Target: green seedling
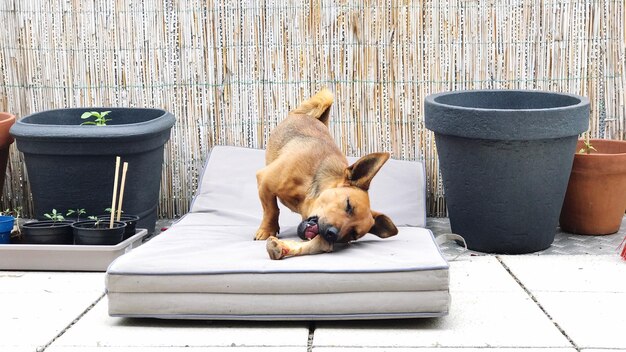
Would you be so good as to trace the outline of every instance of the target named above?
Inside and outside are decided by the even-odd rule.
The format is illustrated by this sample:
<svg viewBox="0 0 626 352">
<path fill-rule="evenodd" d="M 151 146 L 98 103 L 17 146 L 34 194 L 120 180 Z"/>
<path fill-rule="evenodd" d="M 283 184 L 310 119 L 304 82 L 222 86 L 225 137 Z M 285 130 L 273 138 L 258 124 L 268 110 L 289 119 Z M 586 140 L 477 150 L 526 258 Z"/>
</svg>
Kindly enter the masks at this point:
<svg viewBox="0 0 626 352">
<path fill-rule="evenodd" d="M 102 219 L 100 219 L 96 216 L 91 216 L 87 217 L 91 220 L 94 220 L 95 222 L 93 226 L 94 228 L 98 228 L 100 224 L 101 220 Z"/>
<path fill-rule="evenodd" d="M 88 119 L 94 116 L 95 120 L 96 121 L 87 121 L 80 124 L 83 125 L 89 125 L 102 126 L 106 126 L 108 121 L 111 121 L 111 119 L 107 119 L 105 116 L 109 114 L 112 111 L 108 111 L 100 112 L 92 111 L 90 112 L 86 112 L 81 115 L 81 119 Z"/>
<path fill-rule="evenodd" d="M 80 208 L 82 209 L 70 209 L 66 214 L 66 216 L 70 216 L 76 214 L 77 221 L 80 221 L 80 216 L 84 214 L 86 214 L 86 212 L 84 208 Z"/>
<path fill-rule="evenodd" d="M 63 221 L 65 220 L 64 216 L 59 213 L 58 213 L 56 209 L 52 209 L 52 212 L 50 213 L 45 213 L 44 216 L 46 218 L 53 221 L 54 222 L 58 222 Z"/>
<path fill-rule="evenodd" d="M 107 208 L 104 210 L 105 212 L 110 214 L 112 210 L 111 208 Z M 122 210 L 119 212 L 124 213 L 124 211 Z"/>
<path fill-rule="evenodd" d="M 580 149 L 578 153 L 581 154 L 591 154 L 591 151 L 596 151 L 597 153 L 597 149 L 591 144 L 589 136 L 589 133 L 586 133 L 586 135 L 583 148 Z"/>
<path fill-rule="evenodd" d="M 104 212 L 111 214 L 112 210 L 111 208 L 105 208 Z M 110 215 L 115 218 L 113 219 L 115 220 L 117 219 L 117 215 L 115 214 Z M 122 211 L 121 209 L 120 213 L 124 213 L 123 209 Z M 117 210 L 116 211 L 117 213 Z"/>
</svg>

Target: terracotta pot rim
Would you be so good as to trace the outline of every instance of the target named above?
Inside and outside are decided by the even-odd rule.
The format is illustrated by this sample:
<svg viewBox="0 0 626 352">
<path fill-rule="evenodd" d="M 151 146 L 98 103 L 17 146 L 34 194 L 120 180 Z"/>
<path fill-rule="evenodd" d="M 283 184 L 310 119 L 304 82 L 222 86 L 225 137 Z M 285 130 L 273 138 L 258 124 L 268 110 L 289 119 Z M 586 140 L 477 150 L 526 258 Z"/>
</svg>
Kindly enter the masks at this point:
<svg viewBox="0 0 626 352">
<path fill-rule="evenodd" d="M 591 139 L 590 141 L 592 145 L 598 146 L 602 144 L 623 144 L 625 152 L 617 152 L 613 153 L 601 152 L 594 152 L 590 154 L 582 154 L 577 152 L 580 148 L 580 143 L 584 140 L 579 140 L 578 150 L 575 155 L 572 169 L 572 173 L 579 173 L 594 174 L 598 175 L 603 174 L 609 175 L 614 174 L 622 174 L 626 173 L 626 141 L 617 140 L 595 139 Z"/>
<path fill-rule="evenodd" d="M 15 115 L 5 112 L 0 112 L 0 149 L 4 149 L 14 142 L 13 138 L 9 132 L 10 127 L 17 121 Z"/>
<path fill-rule="evenodd" d="M 595 158 L 612 157 L 622 155 L 626 155 L 626 150 L 623 152 L 617 152 L 613 153 L 605 152 L 597 152 L 593 151 L 593 152 L 589 154 L 583 153 L 578 153 L 579 148 L 577 148 L 576 157 L 585 158 Z M 601 139 L 589 139 L 592 146 L 595 144 L 622 144 L 626 148 L 626 141 L 619 140 Z M 584 141 L 584 139 L 579 139 L 579 143 Z"/>
<path fill-rule="evenodd" d="M 15 121 L 15 115 L 12 114 L 7 112 L 0 112 L 0 124 L 9 123 L 12 121 Z"/>
</svg>

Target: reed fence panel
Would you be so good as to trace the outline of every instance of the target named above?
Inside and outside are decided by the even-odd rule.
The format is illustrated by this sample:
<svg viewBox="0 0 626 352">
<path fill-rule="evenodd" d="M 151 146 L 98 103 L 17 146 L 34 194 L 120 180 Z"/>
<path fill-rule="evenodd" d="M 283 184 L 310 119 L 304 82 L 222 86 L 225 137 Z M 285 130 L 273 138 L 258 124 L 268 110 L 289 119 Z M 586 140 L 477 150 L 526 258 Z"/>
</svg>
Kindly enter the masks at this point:
<svg viewBox="0 0 626 352">
<path fill-rule="evenodd" d="M 602 138 L 625 139 L 625 118 L 626 6 L 623 0 L 393 0 L 366 1 L 352 0 L 238 0 L 67 0 L 63 1 L 7 0 L 0 2 L 0 109 L 22 117 L 40 110 L 65 107 L 102 106 L 159 107 L 171 111 L 178 119 L 166 148 L 159 216 L 171 218 L 185 214 L 197 187 L 200 170 L 213 145 L 219 144 L 263 148 L 271 130 L 300 101 L 325 86 L 336 93 L 330 128 L 337 143 L 347 155 L 358 156 L 375 151 L 388 151 L 396 158 L 426 162 L 428 214 L 442 217 L 446 212 L 433 135 L 424 128 L 423 99 L 431 93 L 449 90 L 485 88 L 537 89 L 568 92 L 589 96 L 591 104 L 590 134 Z M 1 208 L 22 207 L 32 217 L 28 181 L 22 155 L 12 146 Z"/>
</svg>

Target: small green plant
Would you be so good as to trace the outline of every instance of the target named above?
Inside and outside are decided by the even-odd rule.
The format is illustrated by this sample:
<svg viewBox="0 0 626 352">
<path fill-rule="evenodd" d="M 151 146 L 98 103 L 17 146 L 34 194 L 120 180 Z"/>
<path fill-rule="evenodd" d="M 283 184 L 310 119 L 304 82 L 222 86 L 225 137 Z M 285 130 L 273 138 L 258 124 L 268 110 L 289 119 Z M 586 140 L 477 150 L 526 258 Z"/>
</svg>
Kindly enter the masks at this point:
<svg viewBox="0 0 626 352">
<path fill-rule="evenodd" d="M 64 216 L 60 213 L 58 213 L 56 209 L 52 209 L 52 212 L 50 213 L 45 213 L 44 216 L 46 218 L 53 221 L 54 222 L 58 222 L 63 221 L 65 220 Z"/>
<path fill-rule="evenodd" d="M 112 210 L 111 208 L 105 208 L 104 212 L 105 210 L 105 212 L 110 214 Z M 124 210 L 119 211 L 122 213 L 124 213 Z M 117 213 L 117 208 L 116 211 Z"/>
<path fill-rule="evenodd" d="M 70 216 L 76 214 L 77 221 L 80 221 L 80 216 L 84 214 L 86 214 L 86 212 L 84 208 L 80 208 L 82 209 L 70 209 L 66 214 L 66 216 Z"/>
<path fill-rule="evenodd" d="M 583 148 L 580 149 L 578 153 L 581 154 L 591 154 L 591 151 L 595 151 L 597 152 L 596 148 L 591 144 L 589 136 L 589 132 L 587 132 L 586 135 Z"/>
<path fill-rule="evenodd" d="M 100 224 L 101 220 L 101 219 L 96 216 L 88 216 L 88 217 L 90 220 L 94 220 L 95 222 L 93 226 L 94 228 L 98 228 Z"/>
<path fill-rule="evenodd" d="M 100 112 L 92 111 L 90 112 L 85 112 L 81 115 L 81 119 L 88 119 L 94 116 L 95 120 L 96 121 L 86 121 L 80 124 L 83 125 L 106 126 L 108 121 L 112 121 L 104 116 L 106 116 L 112 111 L 108 111 Z"/>
</svg>

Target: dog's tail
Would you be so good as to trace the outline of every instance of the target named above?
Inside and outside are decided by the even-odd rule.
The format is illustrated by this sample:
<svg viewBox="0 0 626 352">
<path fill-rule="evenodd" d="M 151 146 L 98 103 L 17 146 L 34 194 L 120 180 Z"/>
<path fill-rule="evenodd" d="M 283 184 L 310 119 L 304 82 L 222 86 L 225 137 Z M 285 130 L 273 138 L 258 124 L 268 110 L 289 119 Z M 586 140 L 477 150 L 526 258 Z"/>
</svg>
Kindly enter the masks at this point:
<svg viewBox="0 0 626 352">
<path fill-rule="evenodd" d="M 332 104 L 334 100 L 333 94 L 328 88 L 324 88 L 307 100 L 302 103 L 295 109 L 290 112 L 290 114 L 298 114 L 313 117 L 319 120 L 327 126 L 328 126 L 329 112 Z"/>
</svg>

